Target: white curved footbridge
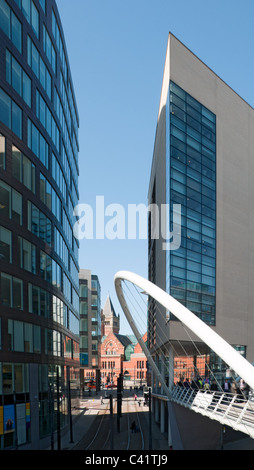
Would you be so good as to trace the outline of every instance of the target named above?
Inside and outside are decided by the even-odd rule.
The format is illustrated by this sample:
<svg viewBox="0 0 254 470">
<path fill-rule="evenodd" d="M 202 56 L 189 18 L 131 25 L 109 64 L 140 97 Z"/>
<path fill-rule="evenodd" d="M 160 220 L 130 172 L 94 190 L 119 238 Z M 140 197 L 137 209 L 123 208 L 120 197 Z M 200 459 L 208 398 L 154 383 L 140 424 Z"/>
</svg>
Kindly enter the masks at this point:
<svg viewBox="0 0 254 470">
<path fill-rule="evenodd" d="M 159 380 L 166 396 L 169 400 L 175 402 L 203 415 L 218 421 L 224 425 L 230 426 L 234 429 L 243 432 L 254 439 L 254 403 L 244 399 L 223 392 L 199 391 L 176 386 L 170 390 L 166 384 L 149 351 L 136 324 L 130 311 L 123 293 L 122 282 L 127 281 L 140 289 L 154 299 L 168 311 L 174 315 L 186 326 L 192 331 L 205 343 L 233 370 L 254 390 L 254 367 L 230 345 L 207 325 L 189 310 L 167 293 L 149 281 L 138 275 L 127 271 L 121 271 L 116 274 L 114 279 L 116 292 L 123 311 L 135 336 L 148 360 L 151 367 L 155 375 Z"/>
</svg>

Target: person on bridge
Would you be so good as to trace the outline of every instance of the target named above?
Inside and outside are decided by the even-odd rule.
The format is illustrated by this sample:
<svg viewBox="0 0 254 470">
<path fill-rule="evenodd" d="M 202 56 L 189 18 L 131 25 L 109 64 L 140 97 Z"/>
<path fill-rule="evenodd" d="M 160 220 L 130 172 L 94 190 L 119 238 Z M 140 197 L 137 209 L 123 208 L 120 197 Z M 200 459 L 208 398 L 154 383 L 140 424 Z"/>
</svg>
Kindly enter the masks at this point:
<svg viewBox="0 0 254 470">
<path fill-rule="evenodd" d="M 237 397 L 240 398 L 240 390 L 236 381 L 237 380 L 233 380 L 231 387 L 231 393 L 236 397 L 235 400 L 237 403 Z"/>
<path fill-rule="evenodd" d="M 183 384 L 184 388 L 190 388 L 190 385 L 189 380 L 190 379 L 186 378 Z"/>
<path fill-rule="evenodd" d="M 230 393 L 231 387 L 229 382 L 226 378 L 225 380 L 224 385 L 224 392 L 226 393 Z"/>
<path fill-rule="evenodd" d="M 239 386 L 241 394 L 242 394 L 242 398 L 246 400 L 248 399 L 249 391 L 249 387 L 247 383 L 242 379 L 240 379 L 240 383 Z"/>
<path fill-rule="evenodd" d="M 203 387 L 205 391 L 206 389 L 207 391 L 210 390 L 210 385 L 208 379 L 206 379 L 206 380 Z"/>
</svg>

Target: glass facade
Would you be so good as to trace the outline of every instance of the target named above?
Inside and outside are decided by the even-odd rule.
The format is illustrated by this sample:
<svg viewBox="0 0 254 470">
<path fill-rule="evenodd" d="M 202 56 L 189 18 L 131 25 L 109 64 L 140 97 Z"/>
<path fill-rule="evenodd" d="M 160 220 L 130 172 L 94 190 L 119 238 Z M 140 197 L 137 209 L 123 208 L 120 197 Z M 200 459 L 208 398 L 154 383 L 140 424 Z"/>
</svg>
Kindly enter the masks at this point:
<svg viewBox="0 0 254 470">
<path fill-rule="evenodd" d="M 47 436 L 57 428 L 57 386 L 60 394 L 65 396 L 69 380 L 73 399 L 72 406 L 76 406 L 79 393 L 79 267 L 78 258 L 79 244 L 72 231 L 73 224 L 76 220 L 72 213 L 79 199 L 78 186 L 78 135 L 79 119 L 62 26 L 55 0 L 0 0 L 0 44 L 2 63 L 0 70 L 0 255 L 0 449 L 12 449 L 15 445 L 30 448 L 32 444 Z M 67 400 L 61 400 L 60 411 L 61 426 L 66 425 L 68 416 Z M 18 418 L 11 430 L 4 427 L 5 418 L 10 419 L 16 414 Z M 38 397 L 37 407 L 30 411 L 30 403 L 34 397 Z"/>
<path fill-rule="evenodd" d="M 209 325 L 215 325 L 216 315 L 215 309 L 216 301 L 216 116 L 209 110 L 173 82 L 171 82 L 168 98 L 167 115 L 167 141 L 166 146 L 167 152 L 166 165 L 167 169 L 166 188 L 166 201 L 170 208 L 169 221 L 170 232 L 173 232 L 173 204 L 181 204 L 181 245 L 179 249 L 167 251 L 166 256 L 167 263 L 166 276 L 167 291 L 174 297 Z"/>
</svg>

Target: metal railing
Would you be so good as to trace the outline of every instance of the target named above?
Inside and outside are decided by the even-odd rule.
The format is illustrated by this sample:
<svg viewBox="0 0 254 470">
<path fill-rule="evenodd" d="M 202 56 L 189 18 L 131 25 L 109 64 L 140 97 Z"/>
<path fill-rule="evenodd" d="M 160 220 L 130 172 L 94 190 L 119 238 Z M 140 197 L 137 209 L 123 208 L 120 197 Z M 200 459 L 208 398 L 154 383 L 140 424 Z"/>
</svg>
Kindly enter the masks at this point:
<svg viewBox="0 0 254 470">
<path fill-rule="evenodd" d="M 220 422 L 221 424 L 229 426 L 238 431 L 240 431 L 254 438 L 254 402 L 241 394 L 236 394 L 226 393 L 222 391 L 200 390 L 196 390 L 191 388 L 186 388 L 177 385 L 173 387 L 171 395 L 171 401 L 190 409 L 209 418 Z"/>
</svg>

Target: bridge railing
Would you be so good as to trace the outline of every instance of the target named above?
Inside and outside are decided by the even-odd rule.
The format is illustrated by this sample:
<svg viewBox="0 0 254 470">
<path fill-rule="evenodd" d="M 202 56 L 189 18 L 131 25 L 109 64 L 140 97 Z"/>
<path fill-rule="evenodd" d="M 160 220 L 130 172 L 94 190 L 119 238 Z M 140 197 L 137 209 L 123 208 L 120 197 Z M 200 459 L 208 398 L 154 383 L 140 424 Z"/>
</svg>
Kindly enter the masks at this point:
<svg viewBox="0 0 254 470">
<path fill-rule="evenodd" d="M 171 399 L 172 401 L 217 421 L 230 426 L 251 436 L 254 437 L 254 402 L 252 396 L 243 395 L 241 392 L 234 394 L 227 392 L 187 388 L 176 385 L 172 390 Z"/>
</svg>

